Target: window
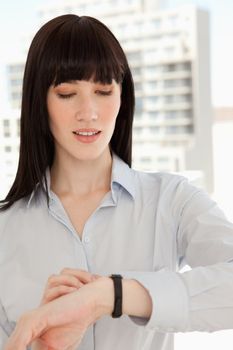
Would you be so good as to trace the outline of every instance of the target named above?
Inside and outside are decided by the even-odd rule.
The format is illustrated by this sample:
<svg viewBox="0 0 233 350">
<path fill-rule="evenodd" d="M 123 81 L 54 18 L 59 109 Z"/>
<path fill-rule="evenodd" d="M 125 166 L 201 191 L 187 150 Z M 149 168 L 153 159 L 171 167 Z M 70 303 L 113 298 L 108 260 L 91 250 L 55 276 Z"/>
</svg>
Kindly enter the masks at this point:
<svg viewBox="0 0 233 350">
<path fill-rule="evenodd" d="M 130 52 L 126 54 L 127 56 L 128 61 L 132 63 L 135 62 L 136 62 L 141 59 L 141 52 L 139 51 L 132 51 L 134 52 Z"/>
<path fill-rule="evenodd" d="M 134 83 L 135 89 L 136 92 L 140 92 L 142 89 L 142 84 L 138 82 L 136 82 Z"/>
<path fill-rule="evenodd" d="M 172 79 L 167 79 L 169 80 L 165 80 L 164 83 L 164 87 L 167 88 L 176 87 L 178 86 L 177 81 L 178 80 Z"/>
<path fill-rule="evenodd" d="M 192 83 L 191 84 L 191 79 L 189 78 L 185 78 L 187 79 L 182 79 L 181 81 L 181 85 L 184 86 L 191 87 Z"/>
<path fill-rule="evenodd" d="M 19 138 L 20 132 L 20 119 L 17 119 L 17 135 Z"/>
<path fill-rule="evenodd" d="M 167 120 L 172 119 L 173 119 L 177 118 L 177 112 L 175 111 L 168 111 L 170 112 L 166 112 L 165 115 L 165 119 L 169 119 Z"/>
<path fill-rule="evenodd" d="M 151 162 L 151 158 L 146 156 L 145 156 L 141 158 L 141 162 L 144 163 L 150 163 Z"/>
<path fill-rule="evenodd" d="M 169 134 L 189 134 L 193 132 L 193 126 L 191 125 L 174 125 L 172 126 L 167 126 L 166 129 L 166 133 Z"/>
<path fill-rule="evenodd" d="M 163 66 L 163 71 L 166 72 L 172 72 L 176 71 L 176 64 L 168 64 Z"/>
<path fill-rule="evenodd" d="M 149 118 L 153 120 L 154 118 L 154 120 L 158 119 L 158 118 L 160 114 L 159 112 L 153 111 L 148 111 L 147 114 Z"/>
<path fill-rule="evenodd" d="M 8 119 L 4 119 L 3 122 L 3 124 L 4 128 L 8 128 L 10 125 L 10 121 Z"/>
<path fill-rule="evenodd" d="M 4 119 L 3 122 L 3 133 L 4 137 L 9 137 L 10 135 L 10 121 L 8 119 Z"/>
<path fill-rule="evenodd" d="M 191 69 L 191 62 L 183 62 L 178 64 L 177 65 L 177 70 L 182 71 L 190 71 Z"/>
<path fill-rule="evenodd" d="M 141 115 L 143 107 L 143 102 L 142 98 L 138 97 L 136 100 L 136 104 L 135 107 L 136 113 L 140 113 Z"/>
<path fill-rule="evenodd" d="M 166 95 L 168 96 L 164 96 L 164 102 L 167 103 L 173 103 L 175 99 L 175 96 L 173 95 Z"/>
<path fill-rule="evenodd" d="M 149 81 L 151 82 L 146 82 L 145 85 L 144 84 L 146 90 L 152 90 L 152 91 L 158 87 L 158 81 Z"/>
<path fill-rule="evenodd" d="M 191 95 L 189 94 L 185 94 L 183 95 L 176 95 L 176 102 L 180 103 L 191 102 Z"/>
<path fill-rule="evenodd" d="M 134 127 L 133 129 L 133 133 L 134 135 L 138 135 L 142 134 L 142 127 Z"/>
<path fill-rule="evenodd" d="M 12 79 L 11 82 L 12 86 L 21 86 L 22 84 L 22 79 Z"/>
<path fill-rule="evenodd" d="M 12 150 L 11 146 L 5 146 L 4 148 L 5 152 L 9 153 L 9 152 L 13 151 Z"/>
<path fill-rule="evenodd" d="M 157 96 L 150 96 L 146 97 L 146 104 L 153 105 L 157 104 L 158 103 L 160 98 Z"/>
<path fill-rule="evenodd" d="M 141 68 L 139 67 L 132 67 L 132 75 L 134 76 L 142 74 L 141 73 Z"/>
<path fill-rule="evenodd" d="M 24 65 L 22 64 L 18 64 L 16 65 L 9 65 L 8 67 L 8 71 L 11 73 L 23 73 L 24 69 Z"/>
<path fill-rule="evenodd" d="M 150 127 L 150 130 L 152 134 L 158 133 L 160 129 L 160 127 L 158 126 L 156 127 Z"/>
<path fill-rule="evenodd" d="M 154 74 L 157 73 L 161 72 L 161 66 L 157 65 L 152 65 L 154 66 L 146 66 L 144 71 L 146 75 L 148 75 L 149 76 Z"/>
</svg>

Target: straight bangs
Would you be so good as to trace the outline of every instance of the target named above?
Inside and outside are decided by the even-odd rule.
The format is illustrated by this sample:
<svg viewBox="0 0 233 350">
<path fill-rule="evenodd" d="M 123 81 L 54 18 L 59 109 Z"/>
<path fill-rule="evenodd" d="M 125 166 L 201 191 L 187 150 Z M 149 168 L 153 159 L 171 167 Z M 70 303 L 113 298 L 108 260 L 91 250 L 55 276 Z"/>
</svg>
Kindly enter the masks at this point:
<svg viewBox="0 0 233 350">
<path fill-rule="evenodd" d="M 46 63 L 46 69 L 47 73 L 42 76 L 47 77 L 47 88 L 51 85 L 55 86 L 61 83 L 76 80 L 91 80 L 105 84 L 109 84 L 114 80 L 118 83 L 122 83 L 127 65 L 123 51 L 119 49 L 119 44 L 107 27 L 103 30 L 103 24 L 99 25 L 96 19 L 93 26 L 93 17 L 91 22 L 87 16 L 73 18 L 68 22 L 64 23 L 49 39 L 47 43 L 47 48 L 45 51 L 44 59 Z"/>
</svg>

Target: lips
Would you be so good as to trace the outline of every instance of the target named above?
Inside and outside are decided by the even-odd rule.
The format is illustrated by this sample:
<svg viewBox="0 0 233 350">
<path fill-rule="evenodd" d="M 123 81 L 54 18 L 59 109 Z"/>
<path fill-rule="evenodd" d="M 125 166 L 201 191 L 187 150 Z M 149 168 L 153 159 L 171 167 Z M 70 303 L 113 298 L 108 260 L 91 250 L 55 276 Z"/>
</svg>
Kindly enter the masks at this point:
<svg viewBox="0 0 233 350">
<path fill-rule="evenodd" d="M 80 129 L 73 131 L 73 135 L 74 134 L 82 136 L 92 136 L 97 134 L 100 133 L 100 130 L 94 129 Z"/>
<path fill-rule="evenodd" d="M 83 143 L 91 143 L 97 140 L 101 132 L 100 130 L 94 129 L 88 129 L 84 128 L 82 129 L 78 129 L 72 132 L 77 140 Z"/>
</svg>

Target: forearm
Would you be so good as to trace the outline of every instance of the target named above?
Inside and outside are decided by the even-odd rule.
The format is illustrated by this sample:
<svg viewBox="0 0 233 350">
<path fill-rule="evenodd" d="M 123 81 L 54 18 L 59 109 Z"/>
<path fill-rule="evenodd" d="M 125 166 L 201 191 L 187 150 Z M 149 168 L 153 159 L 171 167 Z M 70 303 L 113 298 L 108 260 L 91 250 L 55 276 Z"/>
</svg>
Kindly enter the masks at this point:
<svg viewBox="0 0 233 350">
<path fill-rule="evenodd" d="M 152 312 L 152 301 L 150 296 L 148 292 L 140 283 L 135 280 L 131 279 L 123 279 L 122 282 L 123 293 L 123 297 L 122 312 L 127 315 L 140 317 L 149 318 Z"/>
</svg>

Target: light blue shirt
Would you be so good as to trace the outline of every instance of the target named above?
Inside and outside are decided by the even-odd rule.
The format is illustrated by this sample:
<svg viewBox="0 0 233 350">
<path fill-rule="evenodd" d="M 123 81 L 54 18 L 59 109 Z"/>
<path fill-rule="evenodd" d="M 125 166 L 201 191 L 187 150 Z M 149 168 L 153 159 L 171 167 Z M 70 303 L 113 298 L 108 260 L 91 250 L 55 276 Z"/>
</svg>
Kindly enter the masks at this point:
<svg viewBox="0 0 233 350">
<path fill-rule="evenodd" d="M 220 209 L 203 191 L 193 186 L 183 177 L 171 174 L 138 172 L 129 167 L 114 154 L 112 170 L 111 189 L 105 196 L 98 207 L 87 220 L 81 239 L 72 225 L 58 197 L 50 190 L 48 208 L 44 192 L 38 186 L 29 198 L 21 199 L 6 211 L 0 213 L 0 346 L 2 350 L 6 340 L 19 316 L 25 312 L 39 305 L 48 277 L 59 272 L 65 267 L 87 270 L 97 274 L 106 275 L 113 273 L 120 273 L 126 278 L 136 279 L 147 289 L 152 298 L 153 308 L 150 320 L 123 315 L 120 319 L 114 319 L 109 316 L 103 317 L 88 329 L 78 350 L 173 350 L 173 333 L 201 330 L 210 332 L 221 329 L 233 328 L 233 252 L 233 225 L 227 221 Z M 183 273 L 178 271 L 185 262 L 193 268 Z"/>
</svg>

